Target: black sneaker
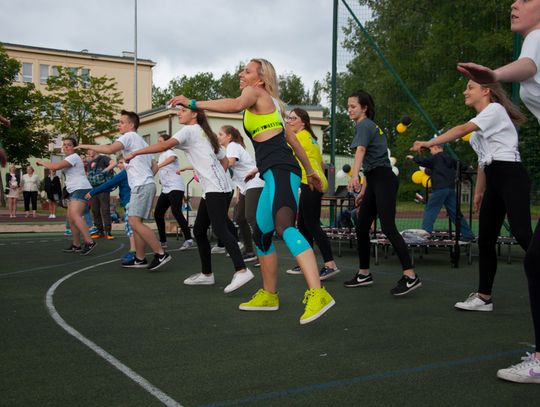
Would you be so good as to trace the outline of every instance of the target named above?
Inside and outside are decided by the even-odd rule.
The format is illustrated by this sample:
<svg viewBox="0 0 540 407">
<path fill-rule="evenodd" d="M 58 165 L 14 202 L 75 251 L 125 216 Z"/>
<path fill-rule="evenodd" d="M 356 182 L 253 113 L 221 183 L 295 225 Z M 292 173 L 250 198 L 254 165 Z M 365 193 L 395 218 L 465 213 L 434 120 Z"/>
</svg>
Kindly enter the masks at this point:
<svg viewBox="0 0 540 407">
<path fill-rule="evenodd" d="M 320 270 L 320 280 L 323 281 L 335 275 L 340 272 L 340 269 L 336 267 L 337 268 L 333 268 L 325 266 Z"/>
<path fill-rule="evenodd" d="M 390 290 L 390 293 L 395 296 L 399 296 L 404 295 L 414 290 L 422 285 L 422 284 L 417 274 L 414 278 L 403 275 L 394 288 Z"/>
<path fill-rule="evenodd" d="M 373 283 L 373 279 L 371 273 L 367 274 L 369 275 L 364 275 L 358 272 L 352 279 L 344 282 L 344 286 L 347 287 L 355 287 L 372 285 Z"/>
<path fill-rule="evenodd" d="M 85 256 L 89 254 L 97 245 L 97 243 L 93 241 L 91 243 L 87 243 L 83 244 L 82 249 L 80 253 Z"/>
<path fill-rule="evenodd" d="M 146 258 L 140 259 L 138 259 L 135 255 L 134 258 L 129 261 L 125 263 L 122 263 L 122 267 L 131 268 L 147 268 L 148 264 Z"/>
<path fill-rule="evenodd" d="M 63 249 L 63 252 L 67 253 L 71 253 L 80 252 L 82 251 L 81 246 L 77 246 L 72 244 L 67 248 Z"/>
<path fill-rule="evenodd" d="M 152 261 L 148 266 L 148 270 L 152 271 L 157 269 L 167 263 L 172 257 L 167 253 L 165 252 L 161 255 L 156 253 Z"/>
</svg>

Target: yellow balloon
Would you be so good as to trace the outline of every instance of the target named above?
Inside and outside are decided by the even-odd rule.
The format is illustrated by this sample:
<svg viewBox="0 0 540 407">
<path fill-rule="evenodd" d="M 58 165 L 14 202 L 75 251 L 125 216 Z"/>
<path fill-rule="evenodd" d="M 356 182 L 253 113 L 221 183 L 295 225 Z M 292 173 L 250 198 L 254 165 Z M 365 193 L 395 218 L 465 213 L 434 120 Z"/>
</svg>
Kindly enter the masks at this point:
<svg viewBox="0 0 540 407">
<path fill-rule="evenodd" d="M 427 175 L 426 174 L 422 180 L 422 183 L 423 187 L 427 188 L 431 188 L 431 177 Z"/>
<path fill-rule="evenodd" d="M 470 140 L 472 133 L 469 133 L 467 134 L 461 138 L 463 141 L 470 142 Z"/>
<path fill-rule="evenodd" d="M 350 170 L 347 174 L 348 176 L 352 176 L 352 170 Z"/>
<path fill-rule="evenodd" d="M 406 126 L 402 123 L 398 123 L 398 125 L 396 127 L 397 132 L 401 134 L 402 133 L 403 133 L 407 130 L 407 126 Z"/>
<path fill-rule="evenodd" d="M 412 175 L 412 182 L 416 184 L 421 184 L 425 174 L 423 171 L 417 170 Z"/>
<path fill-rule="evenodd" d="M 363 185 L 364 183 L 364 178 L 362 175 L 360 178 L 360 184 Z"/>
</svg>

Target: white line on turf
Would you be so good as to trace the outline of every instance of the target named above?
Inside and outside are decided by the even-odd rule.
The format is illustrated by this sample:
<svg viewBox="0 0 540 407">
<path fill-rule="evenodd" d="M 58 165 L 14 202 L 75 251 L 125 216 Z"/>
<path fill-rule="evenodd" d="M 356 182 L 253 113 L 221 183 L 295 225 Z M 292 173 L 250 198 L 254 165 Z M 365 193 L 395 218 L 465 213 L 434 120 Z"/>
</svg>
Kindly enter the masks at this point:
<svg viewBox="0 0 540 407">
<path fill-rule="evenodd" d="M 116 259 L 86 267 L 74 272 L 70 273 L 54 283 L 47 292 L 45 301 L 48 312 L 58 325 L 63 329 L 97 354 L 121 372 L 159 400 L 162 403 L 167 406 L 182 407 L 179 403 L 146 380 L 145 378 L 138 374 L 95 343 L 84 336 L 65 321 L 57 311 L 54 305 L 53 298 L 56 289 L 66 280 L 80 273 L 97 267 L 119 261 Z"/>
</svg>

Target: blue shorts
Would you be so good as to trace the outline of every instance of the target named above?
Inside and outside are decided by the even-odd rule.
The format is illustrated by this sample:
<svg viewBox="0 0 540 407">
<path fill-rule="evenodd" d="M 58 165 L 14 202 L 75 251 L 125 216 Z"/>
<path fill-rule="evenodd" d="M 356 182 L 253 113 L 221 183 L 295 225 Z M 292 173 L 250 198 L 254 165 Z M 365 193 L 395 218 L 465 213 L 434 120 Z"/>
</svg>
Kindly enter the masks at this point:
<svg viewBox="0 0 540 407">
<path fill-rule="evenodd" d="M 71 193 L 69 193 L 69 195 L 68 199 L 71 201 L 81 201 L 86 203 L 88 201 L 85 197 L 86 194 L 92 190 L 90 189 L 78 189 L 80 190 L 76 190 Z"/>
</svg>

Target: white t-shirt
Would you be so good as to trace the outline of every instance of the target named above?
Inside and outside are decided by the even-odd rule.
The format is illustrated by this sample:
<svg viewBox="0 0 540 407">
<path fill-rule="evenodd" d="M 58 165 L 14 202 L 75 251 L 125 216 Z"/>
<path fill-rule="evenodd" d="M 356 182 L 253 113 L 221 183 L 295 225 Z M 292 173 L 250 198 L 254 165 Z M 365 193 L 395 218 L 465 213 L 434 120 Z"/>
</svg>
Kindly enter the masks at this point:
<svg viewBox="0 0 540 407">
<path fill-rule="evenodd" d="M 152 154 L 146 154 L 144 155 L 139 155 L 132 159 L 125 167 L 128 177 L 128 183 L 131 189 L 138 186 L 155 183 L 154 176 L 152 170 Z M 135 132 L 127 132 L 118 138 L 116 141 L 120 142 L 124 147 L 123 152 L 124 157 L 132 152 L 148 146 L 144 139 Z"/>
<path fill-rule="evenodd" d="M 490 164 L 493 160 L 515 162 L 521 161 L 520 154 L 518 148 L 518 134 L 514 125 L 504 107 L 498 103 L 491 103 L 470 121 L 478 126 L 481 130 L 473 132 L 469 142 L 476 153 L 477 153 L 479 166 L 482 168 Z"/>
<path fill-rule="evenodd" d="M 526 58 L 530 58 L 535 64 L 537 68 L 536 74 L 532 77 L 520 83 L 520 96 L 522 100 L 527 107 L 535 116 L 540 121 L 540 28 L 529 33 L 526 37 L 524 41 L 519 59 Z"/>
<path fill-rule="evenodd" d="M 203 191 L 203 198 L 207 192 L 231 192 L 232 189 L 227 180 L 226 174 L 219 160 L 225 158 L 225 152 L 222 148 L 216 157 L 209 140 L 201 127 L 197 124 L 194 125 L 186 125 L 176 133 L 172 137 L 178 141 L 178 148 L 185 152 L 198 176 L 201 187 Z"/>
<path fill-rule="evenodd" d="M 63 172 L 65 176 L 65 186 L 69 194 L 77 190 L 87 189 L 91 189 L 92 187 L 86 176 L 84 164 L 82 160 L 79 155 L 75 153 L 65 157 L 64 160 L 70 163 L 72 165 L 69 167 L 63 168 Z"/>
<path fill-rule="evenodd" d="M 226 156 L 229 158 L 236 158 L 236 164 L 232 167 L 233 175 L 232 179 L 235 186 L 237 186 L 242 194 L 245 195 L 247 189 L 264 187 L 264 181 L 259 178 L 258 172 L 255 177 L 246 183 L 244 180 L 247 174 L 256 167 L 256 162 L 240 144 L 235 142 L 231 142 L 227 145 L 226 152 Z"/>
<path fill-rule="evenodd" d="M 166 160 L 171 157 L 177 158 L 169 164 L 160 168 L 159 171 L 160 182 L 162 186 L 162 192 L 165 193 L 175 190 L 185 191 L 185 183 L 182 176 L 175 172 L 180 168 L 176 154 L 172 150 L 168 150 L 160 154 L 158 161 L 158 165 Z"/>
</svg>

